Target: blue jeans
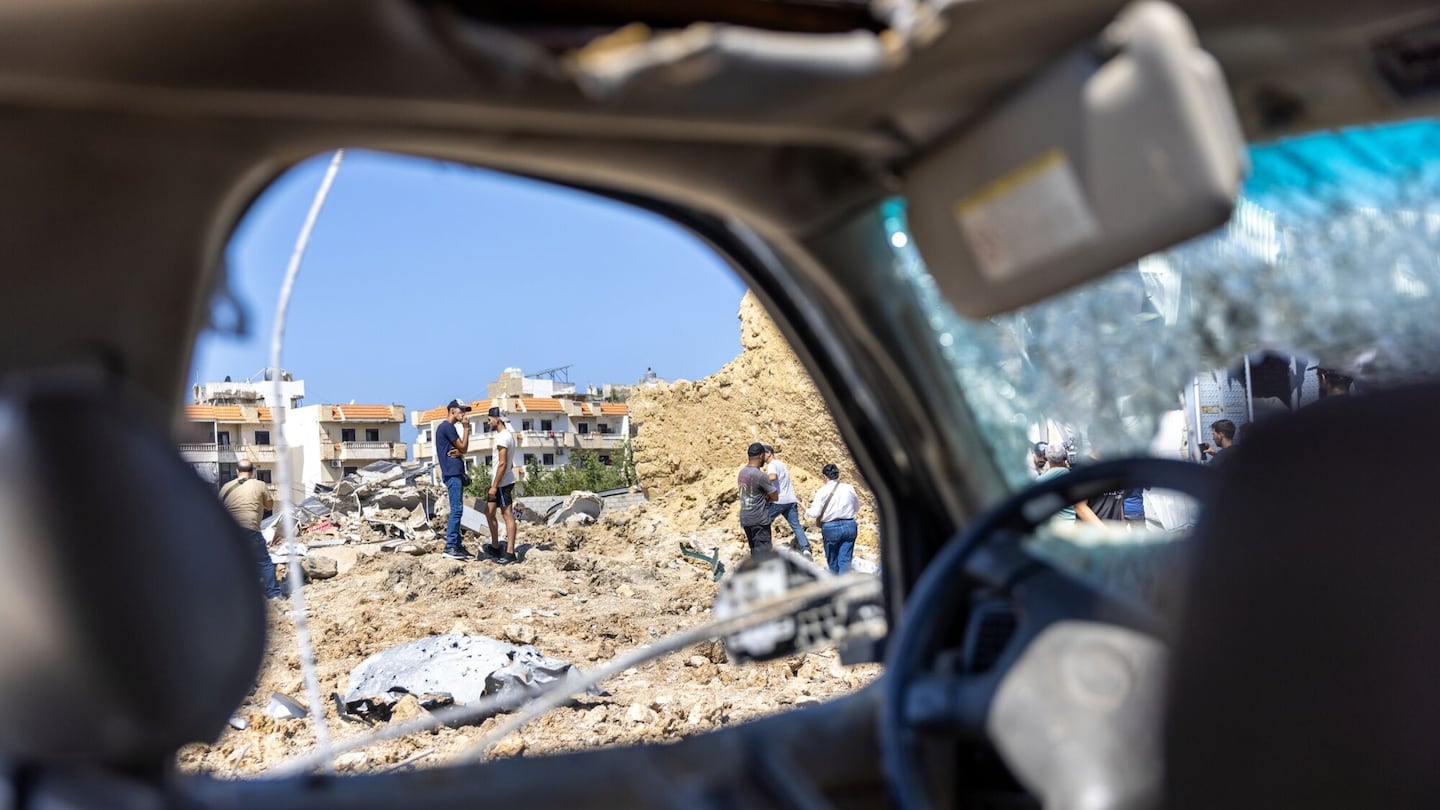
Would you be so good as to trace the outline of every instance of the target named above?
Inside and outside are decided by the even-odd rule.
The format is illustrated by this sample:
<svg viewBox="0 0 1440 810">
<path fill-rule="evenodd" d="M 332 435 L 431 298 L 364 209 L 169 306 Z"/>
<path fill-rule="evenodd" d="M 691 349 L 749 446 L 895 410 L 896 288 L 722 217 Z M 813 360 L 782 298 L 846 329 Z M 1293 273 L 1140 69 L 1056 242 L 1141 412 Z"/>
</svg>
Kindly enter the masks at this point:
<svg viewBox="0 0 1440 810">
<path fill-rule="evenodd" d="M 850 571 L 854 545 L 857 535 L 857 523 L 852 519 L 825 522 L 821 528 L 824 550 L 827 564 L 830 571 L 835 574 L 841 574 Z"/>
<path fill-rule="evenodd" d="M 266 598 L 278 598 L 282 596 L 282 592 L 277 581 L 275 566 L 271 558 L 266 542 L 262 533 L 256 530 L 246 530 L 246 534 L 250 536 L 252 552 L 258 565 L 261 584 Z"/>
<path fill-rule="evenodd" d="M 772 523 L 776 517 L 784 515 L 795 536 L 795 541 L 799 550 L 803 552 L 809 553 L 808 540 L 798 516 L 797 504 L 793 502 L 784 504 L 776 503 L 771 503 L 768 508 Z"/>
<path fill-rule="evenodd" d="M 461 519 L 463 514 L 463 491 L 461 475 L 444 476 L 444 482 L 449 498 L 449 511 L 445 539 L 445 551 L 453 551 L 462 549 L 460 534 Z"/>
</svg>

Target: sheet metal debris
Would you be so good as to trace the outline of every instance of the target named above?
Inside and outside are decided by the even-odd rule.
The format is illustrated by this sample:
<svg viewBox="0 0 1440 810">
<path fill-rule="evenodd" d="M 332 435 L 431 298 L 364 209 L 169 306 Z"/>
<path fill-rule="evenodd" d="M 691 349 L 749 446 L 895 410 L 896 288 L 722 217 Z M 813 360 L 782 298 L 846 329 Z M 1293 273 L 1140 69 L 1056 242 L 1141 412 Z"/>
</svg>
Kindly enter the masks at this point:
<svg viewBox="0 0 1440 810">
<path fill-rule="evenodd" d="M 500 711 L 511 711 L 554 684 L 581 677 L 578 669 L 566 662 L 545 656 L 532 646 L 514 644 L 481 635 L 450 634 L 420 639 L 395 646 L 367 658 L 351 671 L 344 700 L 348 712 L 358 715 L 374 715 L 384 720 L 397 700 L 406 694 L 415 695 L 427 709 L 427 698 L 466 706 L 491 695 L 500 697 Z M 604 694 L 599 690 L 593 689 L 588 694 Z"/>
</svg>

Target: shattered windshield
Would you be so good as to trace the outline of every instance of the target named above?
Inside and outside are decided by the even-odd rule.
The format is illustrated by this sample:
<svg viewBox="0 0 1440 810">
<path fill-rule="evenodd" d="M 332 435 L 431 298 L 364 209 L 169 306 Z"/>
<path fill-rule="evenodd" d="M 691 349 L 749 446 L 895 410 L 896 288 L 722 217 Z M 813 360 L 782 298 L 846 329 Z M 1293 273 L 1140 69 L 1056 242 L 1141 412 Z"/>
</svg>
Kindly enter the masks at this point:
<svg viewBox="0 0 1440 810">
<path fill-rule="evenodd" d="M 1012 488 L 1035 477 L 1032 452 L 1038 442 L 1062 441 L 1079 455 L 1101 457 L 1141 454 L 1204 460 L 1225 420 L 1240 439 L 1253 421 L 1304 406 L 1327 394 L 1356 392 L 1431 375 L 1440 344 L 1440 122 L 1431 120 L 1310 135 L 1251 148 L 1253 170 L 1229 224 L 1211 233 L 1143 259 L 1095 282 L 1014 312 L 982 321 L 963 320 L 946 304 L 904 230 L 903 202 L 886 213 L 899 272 L 929 314 L 932 331 Z"/>
</svg>

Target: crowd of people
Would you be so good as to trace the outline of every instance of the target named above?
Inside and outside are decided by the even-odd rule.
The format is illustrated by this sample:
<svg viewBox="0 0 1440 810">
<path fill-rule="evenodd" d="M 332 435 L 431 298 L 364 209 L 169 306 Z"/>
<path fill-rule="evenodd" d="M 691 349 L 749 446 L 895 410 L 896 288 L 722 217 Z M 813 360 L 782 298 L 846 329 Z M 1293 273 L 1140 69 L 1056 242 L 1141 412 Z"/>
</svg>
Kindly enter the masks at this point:
<svg viewBox="0 0 1440 810">
<path fill-rule="evenodd" d="M 777 450 L 771 445 L 755 442 L 747 447 L 748 460 L 737 474 L 740 509 L 740 524 L 751 554 L 773 550 L 772 527 L 776 519 L 783 516 L 793 533 L 795 551 L 812 558 L 808 536 L 799 514 L 799 502 L 787 466 L 777 458 Z M 828 463 L 820 470 L 825 482 L 813 495 L 805 515 L 819 531 L 827 568 L 833 573 L 840 574 L 850 570 L 857 530 L 856 516 L 861 504 L 853 486 L 840 480 L 839 465 Z"/>
</svg>

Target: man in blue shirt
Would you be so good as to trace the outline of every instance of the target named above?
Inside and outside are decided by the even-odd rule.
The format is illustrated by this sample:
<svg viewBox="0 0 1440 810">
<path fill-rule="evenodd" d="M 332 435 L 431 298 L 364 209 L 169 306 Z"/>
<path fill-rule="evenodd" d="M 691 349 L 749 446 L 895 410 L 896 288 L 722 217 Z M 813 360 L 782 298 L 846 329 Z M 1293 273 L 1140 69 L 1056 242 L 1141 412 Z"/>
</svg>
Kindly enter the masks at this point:
<svg viewBox="0 0 1440 810">
<path fill-rule="evenodd" d="M 442 478 L 449 497 L 449 511 L 443 556 L 447 558 L 462 561 L 471 560 L 475 557 L 463 548 L 460 535 L 460 525 L 463 512 L 463 493 L 465 473 L 464 455 L 469 449 L 468 443 L 471 429 L 469 421 L 465 414 L 472 409 L 458 400 L 451 400 L 448 404 L 446 421 L 440 424 L 435 433 L 436 454 Z M 457 432 L 457 422 L 461 427 Z"/>
</svg>

